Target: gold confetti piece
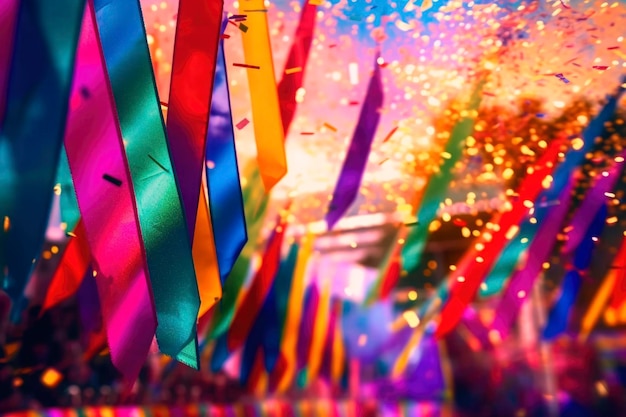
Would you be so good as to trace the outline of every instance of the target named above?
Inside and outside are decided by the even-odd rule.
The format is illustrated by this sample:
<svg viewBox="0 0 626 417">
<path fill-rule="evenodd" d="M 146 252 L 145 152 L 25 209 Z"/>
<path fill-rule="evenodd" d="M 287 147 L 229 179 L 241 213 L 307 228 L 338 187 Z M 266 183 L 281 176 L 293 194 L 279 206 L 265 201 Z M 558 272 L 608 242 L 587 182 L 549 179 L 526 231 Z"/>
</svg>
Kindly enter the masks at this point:
<svg viewBox="0 0 626 417">
<path fill-rule="evenodd" d="M 68 236 L 73 237 L 75 238 L 76 236 L 77 235 L 72 232 L 67 232 L 67 234 Z"/>
<path fill-rule="evenodd" d="M 8 216 L 4 216 L 4 220 L 3 225 L 4 232 L 8 232 L 8 231 L 10 228 L 10 220 Z"/>
<path fill-rule="evenodd" d="M 614 217 L 607 218 L 606 223 L 609 224 L 613 224 L 618 222 L 618 218 L 616 216 L 612 216 Z"/>
<path fill-rule="evenodd" d="M 325 122 L 323 125 L 325 127 L 332 131 L 336 132 L 337 130 L 337 128 L 330 124 Z"/>
<path fill-rule="evenodd" d="M 302 72 L 302 67 L 293 67 L 295 68 L 290 68 L 285 70 L 286 75 L 287 74 L 291 74 L 295 73 Z"/>
<path fill-rule="evenodd" d="M 519 226 L 515 225 L 513 226 L 511 226 L 509 230 L 507 232 L 505 236 L 508 240 L 513 239 L 518 232 L 519 230 Z"/>
<path fill-rule="evenodd" d="M 53 388 L 59 384 L 63 378 L 62 374 L 53 368 L 49 368 L 41 375 L 41 381 L 45 386 Z"/>
<path fill-rule="evenodd" d="M 322 6 L 324 2 L 323 0 L 309 0 L 309 4 L 316 6 Z"/>
</svg>

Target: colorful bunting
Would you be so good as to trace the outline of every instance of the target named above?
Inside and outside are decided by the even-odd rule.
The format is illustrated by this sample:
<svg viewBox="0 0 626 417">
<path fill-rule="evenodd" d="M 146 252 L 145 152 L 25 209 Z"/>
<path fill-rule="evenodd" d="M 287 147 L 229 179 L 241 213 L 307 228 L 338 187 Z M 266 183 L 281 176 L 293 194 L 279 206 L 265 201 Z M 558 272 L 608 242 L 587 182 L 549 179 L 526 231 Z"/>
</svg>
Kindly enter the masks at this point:
<svg viewBox="0 0 626 417">
<path fill-rule="evenodd" d="M 199 193 L 202 182 L 202 174 L 204 170 L 207 134 L 220 32 L 223 0 L 181 0 L 178 9 L 170 90 L 167 115 L 167 137 L 173 169 L 180 193 L 191 242 L 195 229 Z"/>
<path fill-rule="evenodd" d="M 417 224 L 412 226 L 408 234 L 405 245 L 402 249 L 402 266 L 404 270 L 413 271 L 419 264 L 428 237 L 430 223 L 434 220 L 440 205 L 447 194 L 449 185 L 453 178 L 453 169 L 456 163 L 460 159 L 466 138 L 473 132 L 474 120 L 470 115 L 476 111 L 480 105 L 485 80 L 480 80 L 476 86 L 472 94 L 466 110 L 468 116 L 459 119 L 453 129 L 445 149 L 446 157 L 442 159 L 439 171 L 431 176 L 425 189 L 421 204 L 416 209 Z"/>
<path fill-rule="evenodd" d="M 69 164 L 73 174 L 78 202 L 82 210 L 82 223 L 91 250 L 93 270 L 97 285 L 110 349 L 112 362 L 131 385 L 136 379 L 150 348 L 157 324 L 147 270 L 144 261 L 144 251 L 129 173 L 110 88 L 95 26 L 95 15 L 90 2 L 84 17 L 77 55 L 77 64 L 72 89 L 72 106 L 68 120 L 65 142 Z M 132 331 L 133 338 L 126 336 Z"/>
<path fill-rule="evenodd" d="M 276 81 L 271 49 L 267 13 L 254 12 L 247 14 L 246 25 L 249 29 L 242 35 L 244 54 L 247 64 L 256 68 L 247 69 L 257 152 L 257 160 L 262 180 L 267 193 L 273 188 L 287 172 L 287 165 L 284 144 L 285 133 L 283 126 L 279 101 L 276 86 Z M 264 0 L 247 0 L 240 3 L 239 13 L 246 14 L 245 10 L 259 10 L 264 8 Z"/>
</svg>

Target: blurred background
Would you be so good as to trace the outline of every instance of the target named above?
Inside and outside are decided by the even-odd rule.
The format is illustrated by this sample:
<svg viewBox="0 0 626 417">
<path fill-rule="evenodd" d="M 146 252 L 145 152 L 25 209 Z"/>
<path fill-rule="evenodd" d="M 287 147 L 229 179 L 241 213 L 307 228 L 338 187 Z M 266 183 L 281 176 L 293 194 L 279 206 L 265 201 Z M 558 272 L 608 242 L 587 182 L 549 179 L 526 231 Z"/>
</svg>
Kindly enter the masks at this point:
<svg viewBox="0 0 626 417">
<path fill-rule="evenodd" d="M 226 415 L 487 416 L 626 416 L 626 308 L 623 240 L 626 228 L 624 159 L 626 104 L 621 98 L 571 176 L 562 199 L 541 201 L 544 212 L 523 197 L 533 185 L 525 180 L 541 167 L 562 164 L 569 152 L 582 150 L 586 130 L 626 80 L 626 1 L 456 1 L 328 0 L 317 3 L 314 33 L 303 85 L 296 93 L 297 110 L 286 141 L 288 173 L 273 191 L 253 249 L 242 292 L 250 287 L 279 214 L 286 226 L 281 265 L 287 264 L 291 248 L 314 238 L 312 254 L 301 277 L 305 296 L 288 301 L 302 306 L 295 328 L 297 367 L 286 385 L 272 383 L 273 366 L 261 371 L 242 349 L 223 355 L 209 317 L 200 323 L 201 371 L 176 363 L 153 348 L 131 393 L 124 396 L 120 377 L 98 335 L 102 327 L 93 277 L 86 276 L 77 293 L 41 312 L 49 285 L 67 244 L 72 214 L 62 210 L 65 192 L 56 192 L 44 248 L 25 293 L 29 304 L 18 322 L 7 323 L 0 342 L 0 414 L 74 412 L 80 415 Z M 330 232 L 324 220 L 375 66 L 380 68 L 385 99 L 365 172 L 355 203 Z M 467 278 L 459 273 L 476 267 L 477 257 L 503 225 L 502 218 L 528 201 L 526 220 L 541 230 L 528 238 L 518 229 L 511 234 L 523 244 L 500 253 L 480 279 L 480 287 L 452 331 L 436 335 L 450 292 Z M 227 24 L 224 39 L 233 122 L 250 121 L 234 133 L 243 188 L 248 182 L 246 167 L 255 159 L 254 128 L 246 69 L 231 65 L 244 61 L 241 37 L 247 34 L 236 24 Z M 158 92 L 163 102 L 168 98 L 178 1 L 141 0 Z M 447 177 L 424 236 L 417 263 L 406 269 L 398 260 L 433 183 L 451 156 L 448 145 L 459 124 L 469 117 L 473 123 Z M 298 1 L 265 1 L 277 81 L 282 78 L 304 4 Z M 600 199 L 605 210 L 596 230 L 582 208 Z M 255 326 L 259 340 L 274 336 L 269 320 Z M 519 289 L 515 286 L 534 261 L 537 271 Z M 237 15 L 239 4 L 226 1 L 224 10 Z M 587 220 L 585 232 L 573 239 L 581 218 Z M 566 202 L 567 206 L 558 221 L 549 215 Z M 602 188 L 601 177 L 616 178 L 609 188 Z M 547 250 L 534 242 L 553 241 Z M 473 94 L 480 98 L 477 105 L 468 104 Z M 581 278 L 572 282 L 572 270 Z"/>
</svg>

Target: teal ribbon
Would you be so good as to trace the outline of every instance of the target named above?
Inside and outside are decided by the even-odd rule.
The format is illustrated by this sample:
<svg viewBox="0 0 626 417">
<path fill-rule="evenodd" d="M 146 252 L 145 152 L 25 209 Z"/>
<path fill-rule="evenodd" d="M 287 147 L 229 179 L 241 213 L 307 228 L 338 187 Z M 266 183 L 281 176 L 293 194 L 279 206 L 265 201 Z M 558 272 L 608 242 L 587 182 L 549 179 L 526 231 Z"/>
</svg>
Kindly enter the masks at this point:
<svg viewBox="0 0 626 417">
<path fill-rule="evenodd" d="M 70 169 L 67 155 L 64 148 L 62 148 L 57 172 L 56 183 L 61 187 L 60 202 L 60 207 L 61 221 L 66 225 L 65 232 L 72 232 L 80 219 L 80 213 L 73 181 Z"/>
<path fill-rule="evenodd" d="M 0 126 L 0 222 L 8 223 L 8 230 L 0 229 L 0 276 L 4 277 L 2 287 L 14 301 L 23 301 L 23 291 L 44 242 L 45 232 L 52 201 L 54 182 L 64 135 L 75 56 L 85 4 L 85 0 L 22 0 L 18 13 L 13 58 L 10 71 L 7 95 L 7 108 Z"/>
<path fill-rule="evenodd" d="M 412 271 L 418 266 L 425 248 L 429 232 L 429 225 L 436 217 L 440 205 L 444 200 L 449 189 L 449 184 L 454 178 L 453 168 L 462 155 L 463 146 L 467 137 L 474 131 L 474 119 L 470 117 L 464 117 L 457 122 L 452 131 L 445 150 L 450 157 L 443 160 L 438 173 L 433 174 L 424 193 L 423 200 L 417 213 L 417 223 L 411 230 L 406 239 L 406 243 L 401 252 L 403 270 Z M 475 110 L 479 107 L 482 96 L 482 90 L 485 83 L 484 79 L 478 83 L 473 92 L 468 105 L 468 110 Z"/>
<path fill-rule="evenodd" d="M 117 108 L 122 135 L 127 145 L 126 152 L 134 187 L 141 230 L 145 245 L 147 262 L 158 320 L 156 336 L 159 347 L 162 352 L 193 368 L 199 369 L 196 324 L 200 302 L 187 228 L 180 196 L 172 168 L 158 95 L 155 84 L 139 0 L 93 0 L 104 55 Z"/>
</svg>

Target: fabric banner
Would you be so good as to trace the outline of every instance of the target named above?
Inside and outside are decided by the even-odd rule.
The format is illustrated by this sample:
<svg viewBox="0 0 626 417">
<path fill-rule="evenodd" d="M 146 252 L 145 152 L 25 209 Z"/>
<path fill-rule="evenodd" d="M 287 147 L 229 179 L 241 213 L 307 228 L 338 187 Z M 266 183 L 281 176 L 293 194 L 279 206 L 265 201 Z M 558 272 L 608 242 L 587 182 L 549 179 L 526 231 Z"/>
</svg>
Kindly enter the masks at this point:
<svg viewBox="0 0 626 417">
<path fill-rule="evenodd" d="M 238 167 L 234 133 L 230 103 L 229 88 L 223 38 L 219 43 L 216 63 L 206 144 L 206 172 L 208 187 L 208 197 L 219 269 L 223 286 L 247 240 L 246 222 Z M 227 25 L 226 17 L 222 25 L 222 33 Z"/>
<path fill-rule="evenodd" d="M 379 122 L 384 98 L 381 69 L 377 61 L 378 53 L 374 64 L 374 68 L 355 130 L 338 178 L 325 218 L 329 231 L 344 216 L 357 197 L 371 150 L 372 143 L 374 139 Z"/>
<path fill-rule="evenodd" d="M 85 0 L 61 0 L 53 2 L 45 0 L 20 1 L 15 33 L 14 49 L 9 76 L 6 103 L 12 103 L 7 108 L 0 122 L 0 217 L 6 225 L 5 230 L 0 235 L 0 273 L 4 278 L 4 289 L 13 300 L 14 314 L 20 307 L 24 288 L 42 248 L 53 196 L 52 192 L 66 123 L 72 75 L 74 71 L 75 54 L 85 4 Z M 3 4 L 4 13 L 14 3 Z"/>
<path fill-rule="evenodd" d="M 248 67 L 247 72 L 250 94 L 258 163 L 265 190 L 269 192 L 287 172 L 287 164 L 284 143 L 285 136 L 276 85 L 276 81 L 272 55 L 267 14 L 265 9 L 264 0 L 242 0 L 239 4 L 239 12 L 247 16 L 246 21 L 247 31 L 242 35 L 245 60 Z"/>
<path fill-rule="evenodd" d="M 189 234 L 192 242 L 195 228 L 198 203 L 205 163 L 206 142 L 217 54 L 220 34 L 223 0 L 181 0 L 178 6 L 177 21 L 172 65 L 171 82 L 167 113 L 167 137 L 171 158 L 181 197 Z"/>
<path fill-rule="evenodd" d="M 438 172 L 432 175 L 428 182 L 420 205 L 416 212 L 417 224 L 411 227 L 401 254 L 403 270 L 412 271 L 419 265 L 428 236 L 430 223 L 435 219 L 440 205 L 447 194 L 450 183 L 454 177 L 453 168 L 461 156 L 465 140 L 473 132 L 474 124 L 474 118 L 468 116 L 460 119 L 454 127 L 445 148 L 446 158 L 442 158 L 441 164 Z M 470 115 L 479 108 L 481 101 L 485 80 L 480 80 L 474 89 L 466 110 Z"/>
<path fill-rule="evenodd" d="M 144 249 L 135 207 L 130 175 L 125 157 L 123 144 L 116 118 L 115 108 L 95 26 L 95 15 L 90 2 L 83 22 L 72 92 L 72 103 L 65 139 L 65 145 L 87 239 L 91 248 L 92 264 L 113 363 L 129 384 L 134 383 L 149 351 L 157 324 L 148 275 L 144 260 Z"/>
<path fill-rule="evenodd" d="M 122 136 L 125 142 L 127 158 L 133 182 L 140 225 L 145 246 L 148 269 L 154 297 L 158 322 L 156 333 L 158 345 L 162 352 L 194 368 L 199 368 L 197 345 L 196 324 L 200 303 L 191 249 L 184 213 L 169 154 L 160 105 L 155 83 L 139 0 L 93 0 L 101 42 L 117 110 Z"/>
</svg>

